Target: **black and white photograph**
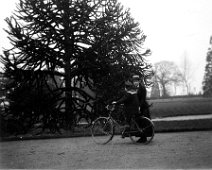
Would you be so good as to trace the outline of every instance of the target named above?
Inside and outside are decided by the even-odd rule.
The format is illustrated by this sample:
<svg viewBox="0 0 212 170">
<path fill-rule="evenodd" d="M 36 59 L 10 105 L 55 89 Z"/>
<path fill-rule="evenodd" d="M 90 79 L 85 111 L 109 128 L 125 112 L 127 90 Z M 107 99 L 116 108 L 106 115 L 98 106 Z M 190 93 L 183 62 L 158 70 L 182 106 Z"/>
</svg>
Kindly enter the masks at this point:
<svg viewBox="0 0 212 170">
<path fill-rule="evenodd" d="M 212 169 L 212 0 L 7 0 L 0 2 L 0 169 Z"/>
</svg>

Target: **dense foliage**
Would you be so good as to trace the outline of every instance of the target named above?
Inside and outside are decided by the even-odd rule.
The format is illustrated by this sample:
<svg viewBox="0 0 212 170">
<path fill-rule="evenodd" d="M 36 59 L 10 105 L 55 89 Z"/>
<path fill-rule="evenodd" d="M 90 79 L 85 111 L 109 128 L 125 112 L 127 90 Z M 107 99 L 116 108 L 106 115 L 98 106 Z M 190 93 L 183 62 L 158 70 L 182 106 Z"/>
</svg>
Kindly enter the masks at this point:
<svg viewBox="0 0 212 170">
<path fill-rule="evenodd" d="M 207 53 L 206 60 L 205 73 L 203 83 L 203 95 L 208 96 L 212 96 L 212 47 L 211 48 L 209 48 Z M 210 42 L 211 47 L 212 45 L 212 37 L 211 36 Z"/>
<path fill-rule="evenodd" d="M 139 25 L 131 16 L 129 10 L 124 10 L 123 6 L 115 0 L 20 0 L 14 15 L 6 19 L 9 28 L 7 32 L 13 48 L 4 51 L 4 55 L 0 56 L 5 66 L 5 75 L 11 80 L 7 87 L 10 92 L 10 102 L 18 104 L 20 107 L 26 107 L 31 109 L 15 113 L 21 115 L 23 112 L 32 118 L 36 108 L 41 110 L 35 117 L 39 117 L 44 114 L 43 109 L 47 109 L 46 113 L 48 120 L 56 111 L 68 125 L 74 124 L 75 119 L 79 113 L 75 112 L 81 109 L 86 109 L 85 105 L 94 106 L 88 103 L 93 100 L 104 103 L 116 96 L 120 94 L 124 81 L 134 72 L 144 75 L 148 79 L 150 66 L 145 61 L 143 57 L 150 54 L 150 50 L 140 51 L 146 37 L 140 29 Z M 42 104 L 40 100 L 49 100 L 51 104 Z M 29 102 L 34 102 L 37 106 L 32 106 Z M 44 97 L 45 93 L 50 94 L 48 98 Z M 51 83 L 54 88 L 50 88 L 49 79 Z M 27 102 L 20 102 L 25 106 L 20 105 L 19 100 Z M 16 93 L 20 93 L 21 97 L 20 99 Z M 48 106 L 54 110 L 48 110 Z M 61 80 L 60 84 L 57 80 Z M 30 100 L 26 99 L 30 96 Z M 39 94 L 38 96 L 33 94 Z"/>
</svg>

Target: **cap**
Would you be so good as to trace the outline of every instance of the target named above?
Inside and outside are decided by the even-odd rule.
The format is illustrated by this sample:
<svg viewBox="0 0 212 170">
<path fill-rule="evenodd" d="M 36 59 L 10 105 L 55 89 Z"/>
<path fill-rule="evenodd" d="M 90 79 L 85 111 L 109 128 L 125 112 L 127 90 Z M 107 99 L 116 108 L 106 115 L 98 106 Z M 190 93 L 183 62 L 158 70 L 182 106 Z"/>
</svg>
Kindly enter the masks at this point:
<svg viewBox="0 0 212 170">
<path fill-rule="evenodd" d="M 138 75 L 133 75 L 132 78 L 135 79 L 140 79 L 140 76 Z"/>
</svg>

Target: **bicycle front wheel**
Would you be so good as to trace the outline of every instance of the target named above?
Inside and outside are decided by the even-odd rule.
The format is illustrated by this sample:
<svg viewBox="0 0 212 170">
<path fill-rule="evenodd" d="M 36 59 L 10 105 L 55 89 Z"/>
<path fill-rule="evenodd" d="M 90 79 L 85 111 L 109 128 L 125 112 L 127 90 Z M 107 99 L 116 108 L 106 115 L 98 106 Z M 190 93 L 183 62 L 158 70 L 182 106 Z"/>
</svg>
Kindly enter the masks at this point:
<svg viewBox="0 0 212 170">
<path fill-rule="evenodd" d="M 100 117 L 98 118 L 93 122 L 91 130 L 92 136 L 92 137 L 95 143 L 100 144 L 107 144 L 111 139 L 112 141 L 112 139 L 114 135 L 114 129 L 113 122 L 110 118 L 104 117 Z"/>
</svg>

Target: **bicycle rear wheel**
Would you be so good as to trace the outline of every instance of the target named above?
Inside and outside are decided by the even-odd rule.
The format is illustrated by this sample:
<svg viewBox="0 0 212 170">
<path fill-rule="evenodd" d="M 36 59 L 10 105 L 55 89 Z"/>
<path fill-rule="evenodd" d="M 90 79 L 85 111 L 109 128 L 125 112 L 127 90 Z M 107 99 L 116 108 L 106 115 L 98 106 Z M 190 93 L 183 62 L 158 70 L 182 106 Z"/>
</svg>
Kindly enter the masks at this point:
<svg viewBox="0 0 212 170">
<path fill-rule="evenodd" d="M 134 142 L 136 142 L 141 138 L 142 132 L 142 131 L 139 127 L 137 123 L 133 120 L 131 123 L 131 128 L 130 126 L 131 129 L 129 133 L 129 135 L 130 139 Z"/>
<path fill-rule="evenodd" d="M 98 118 L 94 121 L 91 129 L 92 137 L 95 143 L 100 144 L 105 144 L 109 142 L 113 138 L 114 134 L 114 129 L 113 122 L 110 118 L 104 117 L 100 117 Z"/>
<path fill-rule="evenodd" d="M 147 144 L 151 142 L 154 137 L 154 133 L 155 133 L 154 129 L 154 125 L 152 121 L 149 118 L 145 117 L 140 117 L 140 119 L 132 122 L 134 122 L 134 127 L 135 125 L 134 129 L 139 129 L 137 130 L 141 133 L 134 136 L 131 135 L 130 137 L 133 142 L 137 142 L 140 138 L 144 138 L 146 140 L 143 143 Z"/>
</svg>

